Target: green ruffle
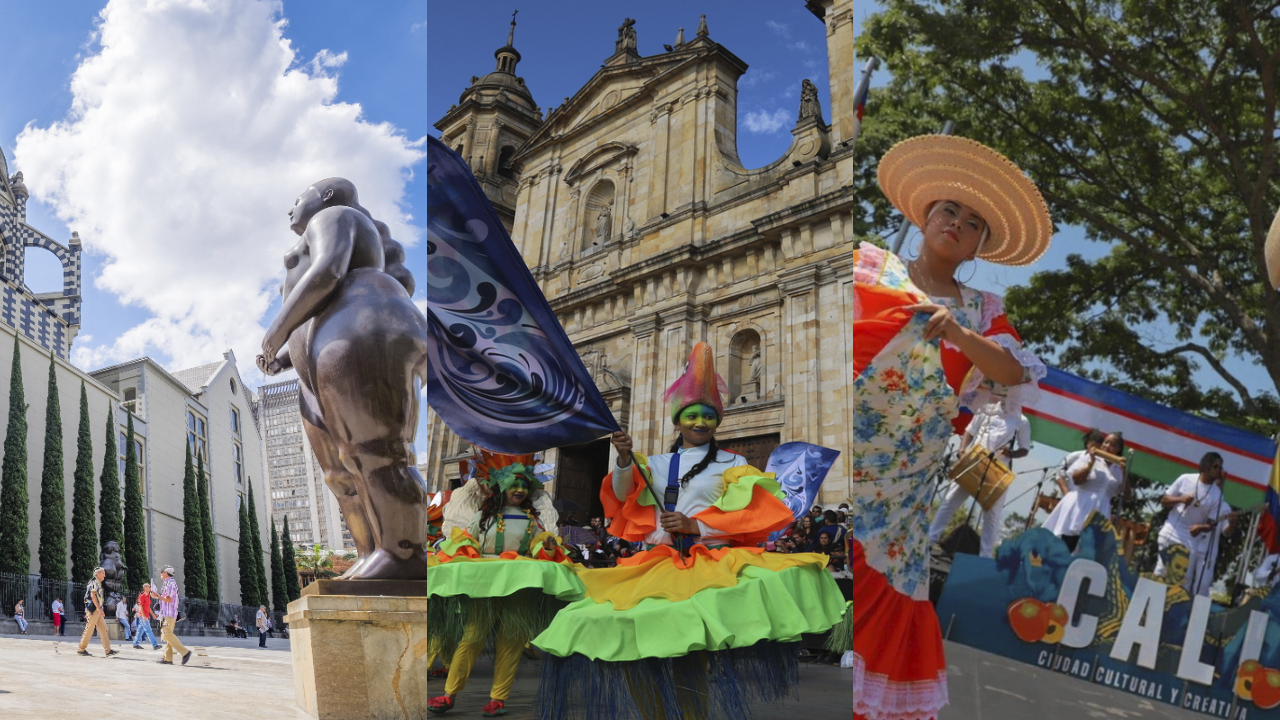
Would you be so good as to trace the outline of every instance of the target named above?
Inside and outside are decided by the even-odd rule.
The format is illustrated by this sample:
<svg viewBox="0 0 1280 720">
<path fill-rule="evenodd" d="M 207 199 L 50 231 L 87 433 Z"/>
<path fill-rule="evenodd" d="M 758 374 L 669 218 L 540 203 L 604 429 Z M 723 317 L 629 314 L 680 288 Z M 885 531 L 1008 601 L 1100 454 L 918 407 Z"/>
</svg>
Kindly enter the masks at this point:
<svg viewBox="0 0 1280 720">
<path fill-rule="evenodd" d="M 754 487 L 759 487 L 780 500 L 784 500 L 785 496 L 780 485 L 775 479 L 758 475 L 745 475 L 732 482 L 725 483 L 725 489 L 722 495 L 712 506 L 726 512 L 736 512 L 745 509 L 752 503 Z"/>
<path fill-rule="evenodd" d="M 585 597 L 585 587 L 568 565 L 548 561 L 521 559 L 517 560 L 472 560 L 462 557 L 427 569 L 428 597 L 466 596 L 472 598 L 486 598 L 505 597 L 524 589 L 536 589 L 561 601 L 573 601 Z"/>
<path fill-rule="evenodd" d="M 532 641 L 537 647 L 563 658 L 576 652 L 594 660 L 625 662 L 648 658 L 674 658 L 699 650 L 715 651 L 749 647 L 765 640 L 784 642 L 798 641 L 803 634 L 825 632 L 839 622 L 847 604 L 829 572 L 812 564 L 775 572 L 752 566 L 743 567 L 737 586 L 704 590 L 685 600 L 674 602 L 660 598 L 648 598 L 626 611 L 617 611 L 610 602 L 600 604 L 589 598 L 572 603 L 557 615 L 549 627 Z"/>
<path fill-rule="evenodd" d="M 553 562 L 529 560 L 472 560 L 461 558 L 428 568 L 428 635 L 430 640 L 445 647 L 456 646 L 471 625 L 487 635 L 503 626 L 509 634 L 527 641 L 544 630 L 564 604 L 585 597 L 585 587 L 569 566 Z"/>
</svg>

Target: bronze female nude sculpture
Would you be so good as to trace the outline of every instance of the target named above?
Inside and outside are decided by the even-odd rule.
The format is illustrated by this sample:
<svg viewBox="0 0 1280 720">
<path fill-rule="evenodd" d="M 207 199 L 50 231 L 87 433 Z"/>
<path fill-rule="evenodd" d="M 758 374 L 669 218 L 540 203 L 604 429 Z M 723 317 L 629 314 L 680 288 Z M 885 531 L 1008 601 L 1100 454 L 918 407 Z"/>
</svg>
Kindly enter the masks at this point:
<svg viewBox="0 0 1280 720">
<path fill-rule="evenodd" d="M 284 258 L 286 270 L 282 310 L 266 332 L 257 361 L 263 372 L 271 376 L 291 367 L 298 371 L 303 425 L 329 487 L 335 494 L 360 558 L 343 579 L 424 579 L 426 575 L 427 488 L 417 469 L 414 442 L 418 419 L 419 393 L 426 370 L 427 324 L 412 300 L 413 278 L 403 264 L 403 248 L 390 237 L 389 230 L 359 205 L 355 186 L 343 178 L 330 178 L 313 184 L 299 197 L 290 213 L 291 227 L 302 239 Z"/>
</svg>

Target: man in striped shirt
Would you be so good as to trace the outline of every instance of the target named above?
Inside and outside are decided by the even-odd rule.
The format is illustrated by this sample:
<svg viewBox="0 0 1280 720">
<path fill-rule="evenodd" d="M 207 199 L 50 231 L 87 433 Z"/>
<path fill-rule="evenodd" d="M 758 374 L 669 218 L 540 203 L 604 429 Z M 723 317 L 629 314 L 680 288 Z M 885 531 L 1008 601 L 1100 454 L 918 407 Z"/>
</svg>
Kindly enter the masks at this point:
<svg viewBox="0 0 1280 720">
<path fill-rule="evenodd" d="M 178 612 L 179 598 L 176 580 L 173 578 L 174 570 L 171 566 L 165 566 L 161 572 L 162 581 L 160 593 L 151 592 L 152 596 L 160 600 L 160 614 L 162 621 L 161 637 L 166 642 L 164 658 L 156 662 L 160 664 L 173 664 L 173 658 L 175 651 L 182 656 L 182 664 L 186 665 L 192 653 L 178 639 L 174 633 Z"/>
<path fill-rule="evenodd" d="M 96 628 L 107 656 L 115 655 L 120 653 L 111 649 L 104 617 L 102 583 L 105 577 L 105 571 L 101 566 L 94 570 L 94 576 L 86 586 L 85 602 L 86 610 L 86 625 L 78 649 L 78 654 L 84 656 L 92 655 L 86 650 Z"/>
</svg>

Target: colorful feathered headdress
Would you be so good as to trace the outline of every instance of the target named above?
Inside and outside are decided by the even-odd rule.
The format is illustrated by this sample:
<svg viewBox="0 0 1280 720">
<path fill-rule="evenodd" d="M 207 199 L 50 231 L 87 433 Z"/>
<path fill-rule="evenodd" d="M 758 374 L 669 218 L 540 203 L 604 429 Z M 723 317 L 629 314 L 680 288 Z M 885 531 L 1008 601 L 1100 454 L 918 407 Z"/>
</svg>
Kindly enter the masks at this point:
<svg viewBox="0 0 1280 720">
<path fill-rule="evenodd" d="M 721 376 L 715 372 L 713 351 L 707 343 L 701 341 L 695 345 L 690 355 L 683 375 L 674 382 L 663 396 L 664 401 L 669 403 L 672 422 L 676 422 L 682 409 L 694 404 L 704 404 L 714 408 L 721 419 L 724 417 L 723 396 L 728 394 L 727 385 Z"/>
<path fill-rule="evenodd" d="M 533 468 L 518 463 L 505 466 L 490 473 L 486 484 L 497 492 L 504 493 L 514 487 L 523 487 L 530 493 L 543 489 L 543 483 L 534 475 Z"/>
</svg>

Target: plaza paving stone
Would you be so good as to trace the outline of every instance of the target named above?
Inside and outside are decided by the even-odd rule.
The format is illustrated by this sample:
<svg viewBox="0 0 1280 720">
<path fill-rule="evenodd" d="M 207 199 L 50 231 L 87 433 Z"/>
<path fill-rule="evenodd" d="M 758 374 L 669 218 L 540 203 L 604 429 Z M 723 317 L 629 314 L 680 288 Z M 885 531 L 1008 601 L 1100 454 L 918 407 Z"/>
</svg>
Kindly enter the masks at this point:
<svg viewBox="0 0 1280 720">
<path fill-rule="evenodd" d="M 105 659 L 100 642 L 95 637 L 88 650 L 95 657 L 83 657 L 76 654 L 79 637 L 0 636 L 0 719 L 9 720 L 80 718 L 106 719 L 152 717 L 178 717 L 193 720 L 307 720 L 311 716 L 295 706 L 289 641 L 269 640 L 268 650 L 257 649 L 257 638 L 239 639 L 204 637 L 179 638 L 194 652 L 187 666 L 157 664 L 164 650 L 134 650 L 129 642 L 111 644 L 121 654 Z"/>
</svg>

